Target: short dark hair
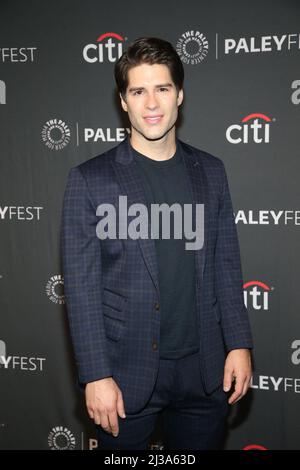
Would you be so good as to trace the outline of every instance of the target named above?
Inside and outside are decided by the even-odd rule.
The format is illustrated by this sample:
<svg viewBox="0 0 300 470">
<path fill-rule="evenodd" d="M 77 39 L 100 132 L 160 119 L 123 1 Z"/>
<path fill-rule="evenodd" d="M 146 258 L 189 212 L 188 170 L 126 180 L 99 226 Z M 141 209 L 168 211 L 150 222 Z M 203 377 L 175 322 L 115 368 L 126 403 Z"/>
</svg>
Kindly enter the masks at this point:
<svg viewBox="0 0 300 470">
<path fill-rule="evenodd" d="M 184 74 L 184 70 L 182 62 L 176 51 L 170 42 L 159 38 L 151 37 L 141 37 L 132 42 L 127 49 L 118 60 L 115 65 L 114 72 L 117 87 L 123 98 L 125 97 L 128 84 L 128 73 L 130 69 L 144 63 L 152 65 L 155 64 L 165 64 L 169 69 L 171 77 L 178 91 L 183 88 Z"/>
</svg>

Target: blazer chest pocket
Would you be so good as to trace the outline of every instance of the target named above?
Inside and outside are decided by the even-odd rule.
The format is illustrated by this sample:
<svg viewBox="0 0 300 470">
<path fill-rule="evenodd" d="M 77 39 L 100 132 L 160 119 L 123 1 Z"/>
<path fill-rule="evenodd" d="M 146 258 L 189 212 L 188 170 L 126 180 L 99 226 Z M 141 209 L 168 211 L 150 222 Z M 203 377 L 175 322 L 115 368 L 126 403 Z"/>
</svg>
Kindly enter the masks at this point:
<svg viewBox="0 0 300 470">
<path fill-rule="evenodd" d="M 108 316 L 107 317 L 104 313 L 104 319 L 105 333 L 108 338 L 114 341 L 118 341 L 121 337 L 123 334 L 125 330 L 125 326 L 124 322 Z"/>
<path fill-rule="evenodd" d="M 119 294 L 105 288 L 103 290 L 102 306 L 103 310 L 104 322 L 106 334 L 107 337 L 115 341 L 119 340 L 125 330 L 125 320 L 124 311 L 127 298 Z"/>
</svg>

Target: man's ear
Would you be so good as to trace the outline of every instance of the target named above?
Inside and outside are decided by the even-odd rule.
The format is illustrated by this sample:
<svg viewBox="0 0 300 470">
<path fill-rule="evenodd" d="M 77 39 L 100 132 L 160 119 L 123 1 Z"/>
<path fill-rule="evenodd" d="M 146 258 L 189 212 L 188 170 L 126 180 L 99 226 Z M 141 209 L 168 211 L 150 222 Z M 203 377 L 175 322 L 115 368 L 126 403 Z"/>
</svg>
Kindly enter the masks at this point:
<svg viewBox="0 0 300 470">
<path fill-rule="evenodd" d="M 127 112 L 128 110 L 126 102 L 123 97 L 121 93 L 119 93 L 119 94 L 121 101 L 121 105 L 124 111 Z"/>
<path fill-rule="evenodd" d="M 179 89 L 177 100 L 177 105 L 180 106 L 182 104 L 184 95 L 183 89 L 181 89 L 180 91 Z"/>
</svg>

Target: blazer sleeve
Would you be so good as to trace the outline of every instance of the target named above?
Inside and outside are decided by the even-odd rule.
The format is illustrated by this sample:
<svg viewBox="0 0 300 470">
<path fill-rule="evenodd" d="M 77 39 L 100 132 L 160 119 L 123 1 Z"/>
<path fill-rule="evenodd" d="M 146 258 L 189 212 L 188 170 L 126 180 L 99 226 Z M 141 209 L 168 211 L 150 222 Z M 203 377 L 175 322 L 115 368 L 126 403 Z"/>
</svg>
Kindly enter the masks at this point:
<svg viewBox="0 0 300 470">
<path fill-rule="evenodd" d="M 89 193 L 87 183 L 79 167 L 70 170 L 64 196 L 63 202 L 61 232 L 61 246 L 64 280 L 64 287 L 71 335 L 79 379 L 81 384 L 112 376 L 112 372 L 108 354 L 105 334 L 104 321 L 102 313 L 101 248 L 100 241 L 96 234 L 96 225 L 98 221 L 96 214 L 96 209 L 93 205 Z"/>
<path fill-rule="evenodd" d="M 226 348 L 228 352 L 233 349 L 246 348 L 253 348 L 253 343 L 251 329 L 247 310 L 244 303 L 243 294 L 243 284 L 239 245 L 231 198 L 229 189 L 227 176 L 223 162 L 221 162 L 222 180 L 222 190 L 219 204 L 218 227 L 215 258 L 216 292 L 221 312 L 221 322 L 225 344 Z"/>
</svg>

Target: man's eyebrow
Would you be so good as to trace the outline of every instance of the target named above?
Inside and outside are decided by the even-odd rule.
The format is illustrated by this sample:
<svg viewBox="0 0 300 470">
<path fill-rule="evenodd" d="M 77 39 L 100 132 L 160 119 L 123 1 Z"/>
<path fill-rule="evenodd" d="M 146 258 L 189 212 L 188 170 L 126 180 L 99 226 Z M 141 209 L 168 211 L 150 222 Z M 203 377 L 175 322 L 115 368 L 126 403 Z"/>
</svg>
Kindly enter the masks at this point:
<svg viewBox="0 0 300 470">
<path fill-rule="evenodd" d="M 168 87 L 173 87 L 173 84 L 171 83 L 167 83 L 163 84 L 159 84 L 155 86 L 155 88 Z M 127 91 L 130 92 L 140 90 L 145 90 L 145 88 L 143 87 L 132 87 Z"/>
</svg>

